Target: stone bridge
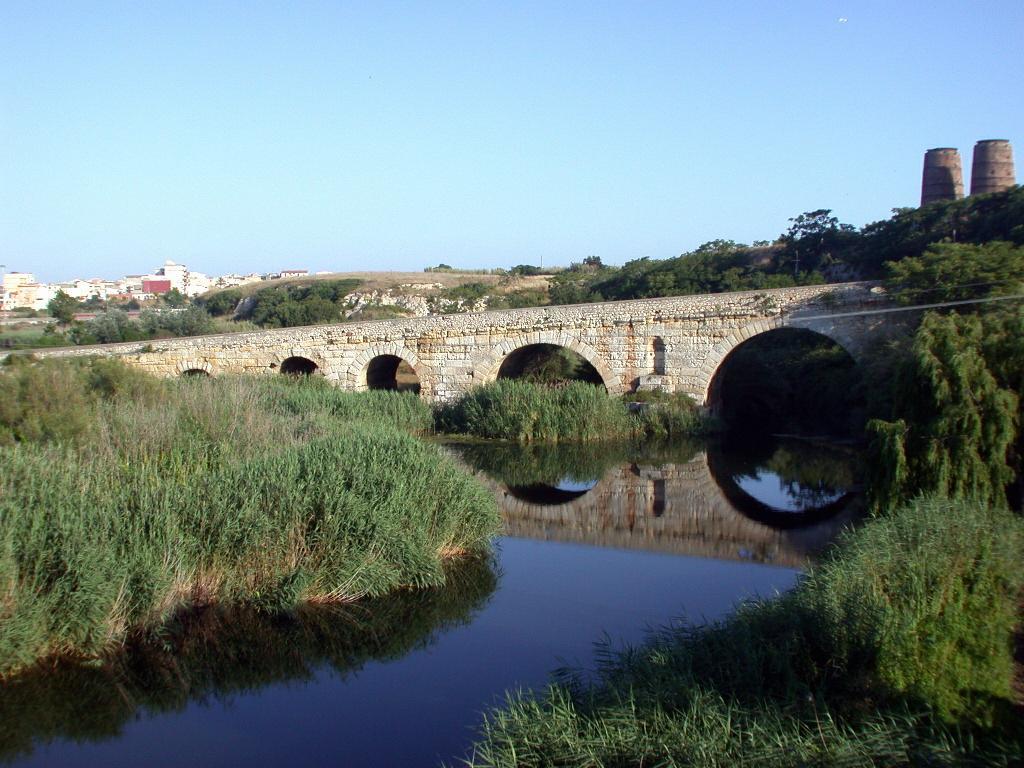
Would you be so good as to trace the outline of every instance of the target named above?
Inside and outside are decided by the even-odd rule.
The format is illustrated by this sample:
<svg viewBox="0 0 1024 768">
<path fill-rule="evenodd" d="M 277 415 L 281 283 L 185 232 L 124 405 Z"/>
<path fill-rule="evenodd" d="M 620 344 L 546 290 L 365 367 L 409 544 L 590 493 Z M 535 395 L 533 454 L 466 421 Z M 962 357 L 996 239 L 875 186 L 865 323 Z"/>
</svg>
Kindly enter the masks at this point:
<svg viewBox="0 0 1024 768">
<path fill-rule="evenodd" d="M 315 373 L 347 390 L 394 387 L 399 380 L 415 382 L 424 398 L 445 402 L 476 385 L 494 380 L 510 355 L 529 345 L 555 345 L 574 350 L 592 365 L 611 394 L 621 394 L 641 387 L 690 393 L 698 403 L 706 403 L 718 366 L 736 346 L 756 335 L 784 326 L 802 327 L 830 337 L 857 358 L 866 340 L 881 322 L 876 315 L 850 314 L 877 301 L 866 282 L 511 310 L 315 326 L 39 351 L 38 357 L 113 355 L 159 376 L 243 374 Z"/>
</svg>

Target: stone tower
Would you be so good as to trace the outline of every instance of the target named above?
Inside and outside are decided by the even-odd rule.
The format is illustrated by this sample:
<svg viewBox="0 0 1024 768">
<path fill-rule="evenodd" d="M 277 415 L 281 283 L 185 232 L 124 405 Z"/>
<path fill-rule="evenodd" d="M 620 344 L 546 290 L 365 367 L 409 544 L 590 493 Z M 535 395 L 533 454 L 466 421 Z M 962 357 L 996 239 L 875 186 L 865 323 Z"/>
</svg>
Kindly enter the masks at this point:
<svg viewBox="0 0 1024 768">
<path fill-rule="evenodd" d="M 924 160 L 921 200 L 921 206 L 941 200 L 961 199 L 964 193 L 961 160 L 958 150 L 954 148 L 936 148 L 927 150 Z"/>
<path fill-rule="evenodd" d="M 1012 150 L 1009 140 L 991 139 L 978 141 L 974 146 L 970 194 L 983 194 L 1003 191 L 1015 185 L 1015 175 Z"/>
</svg>

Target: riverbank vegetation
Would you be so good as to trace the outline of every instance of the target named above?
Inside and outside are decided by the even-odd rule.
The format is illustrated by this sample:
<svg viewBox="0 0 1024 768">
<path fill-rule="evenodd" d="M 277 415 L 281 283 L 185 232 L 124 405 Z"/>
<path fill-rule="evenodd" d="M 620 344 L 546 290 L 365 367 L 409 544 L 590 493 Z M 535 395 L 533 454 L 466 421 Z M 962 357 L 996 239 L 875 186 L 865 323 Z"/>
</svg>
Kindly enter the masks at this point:
<svg viewBox="0 0 1024 768">
<path fill-rule="evenodd" d="M 658 633 L 643 647 L 618 651 L 603 647 L 595 677 L 566 673 L 541 695 L 513 695 L 505 708 L 491 711 L 469 765 L 482 766 L 611 765 L 917 765 L 1008 764 L 1024 749 L 1021 721 L 1011 702 L 1012 634 L 1023 577 L 1019 567 L 1024 525 L 1017 516 L 970 503 L 920 499 L 847 535 L 831 557 L 812 569 L 796 590 L 773 600 L 742 605 L 732 617 L 716 625 L 675 627 Z"/>
<path fill-rule="evenodd" d="M 408 433 L 429 427 L 429 410 L 411 396 L 376 391 L 363 397 L 288 378 L 159 381 L 110 359 L 75 363 L 52 361 L 16 364 L 0 377 L 0 571 L 0 675 L 9 674 L 45 657 L 96 658 L 135 635 L 158 631 L 181 614 L 205 605 L 234 604 L 270 612 L 290 611 L 303 604 L 353 600 L 404 588 L 443 584 L 445 560 L 484 551 L 499 525 L 494 499 L 437 449 Z"/>
<path fill-rule="evenodd" d="M 610 397 L 604 388 L 581 382 L 564 382 L 557 387 L 513 379 L 500 379 L 473 389 L 453 402 L 438 408 L 437 425 L 440 432 L 525 443 L 542 442 L 586 442 L 651 437 L 673 439 L 697 436 L 714 430 L 715 423 L 701 413 L 691 399 L 681 395 L 664 396 L 633 410 L 623 399 Z"/>
</svg>

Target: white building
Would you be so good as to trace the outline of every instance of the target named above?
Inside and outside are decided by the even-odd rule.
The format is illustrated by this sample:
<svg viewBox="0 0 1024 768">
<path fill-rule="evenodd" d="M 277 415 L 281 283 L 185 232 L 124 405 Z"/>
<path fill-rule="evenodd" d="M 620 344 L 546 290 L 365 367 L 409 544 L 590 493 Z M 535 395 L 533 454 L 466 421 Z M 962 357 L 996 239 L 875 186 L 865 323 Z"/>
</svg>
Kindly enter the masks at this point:
<svg viewBox="0 0 1024 768">
<path fill-rule="evenodd" d="M 36 282 L 34 274 L 30 273 L 10 272 L 3 276 L 2 284 L 4 293 L 12 292 L 22 285 Z"/>
<path fill-rule="evenodd" d="M 0 308 L 7 310 L 22 308 L 37 310 L 45 310 L 50 301 L 57 293 L 56 286 L 23 281 L 22 276 L 33 277 L 25 273 L 15 273 L 19 277 L 9 282 L 4 276 L 5 289 L 0 300 Z"/>
<path fill-rule="evenodd" d="M 212 287 L 223 288 L 238 286 L 262 281 L 262 276 L 258 273 L 251 273 L 248 275 L 241 275 L 233 273 L 220 276 L 212 280 Z"/>
<path fill-rule="evenodd" d="M 103 281 L 97 279 L 93 280 L 76 279 L 55 286 L 68 295 L 80 301 L 85 301 L 95 296 L 101 299 L 105 299 L 106 295 L 106 289 Z"/>
<path fill-rule="evenodd" d="M 155 273 L 170 281 L 171 289 L 187 295 L 187 291 L 189 279 L 189 269 L 184 265 L 169 260 L 164 263 L 163 267 L 156 269 Z"/>
<path fill-rule="evenodd" d="M 212 288 L 213 284 L 212 280 L 206 274 L 195 272 L 190 272 L 188 282 L 186 295 L 191 296 L 197 296 L 208 291 Z"/>
<path fill-rule="evenodd" d="M 171 290 L 177 290 L 184 295 L 192 297 L 205 292 L 211 288 L 211 280 L 204 274 L 190 271 L 187 266 L 167 259 L 162 267 L 155 270 L 155 275 L 159 277 L 170 281 Z"/>
</svg>

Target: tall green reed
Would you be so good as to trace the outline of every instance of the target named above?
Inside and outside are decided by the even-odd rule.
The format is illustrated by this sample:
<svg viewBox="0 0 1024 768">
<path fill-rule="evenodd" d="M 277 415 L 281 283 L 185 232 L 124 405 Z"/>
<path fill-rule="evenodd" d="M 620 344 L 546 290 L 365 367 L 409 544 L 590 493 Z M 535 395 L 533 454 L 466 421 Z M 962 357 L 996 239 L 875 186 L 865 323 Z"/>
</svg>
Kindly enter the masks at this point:
<svg viewBox="0 0 1024 768">
<path fill-rule="evenodd" d="M 438 450 L 403 431 L 429 424 L 429 410 L 402 394 L 374 393 L 361 405 L 358 397 L 310 385 L 251 379 L 157 381 L 105 361 L 95 364 L 25 366 L 0 377 L 9 392 L 27 392 L 40 382 L 56 382 L 56 391 L 72 393 L 64 400 L 21 397 L 0 416 L 11 444 L 0 450 L 0 675 L 52 655 L 93 657 L 133 633 L 149 631 L 192 607 L 226 601 L 272 611 L 291 610 L 305 602 L 344 601 L 401 588 L 438 585 L 444 581 L 443 562 L 453 556 L 482 551 L 499 525 L 493 497 Z M 65 431 L 35 428 L 39 413 L 51 410 L 75 426 Z"/>
</svg>

